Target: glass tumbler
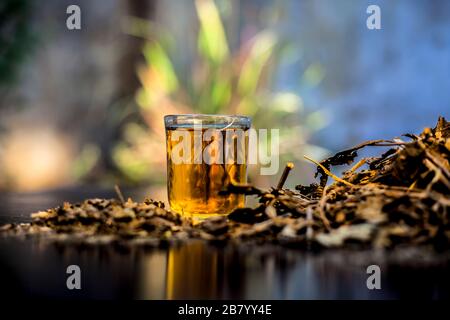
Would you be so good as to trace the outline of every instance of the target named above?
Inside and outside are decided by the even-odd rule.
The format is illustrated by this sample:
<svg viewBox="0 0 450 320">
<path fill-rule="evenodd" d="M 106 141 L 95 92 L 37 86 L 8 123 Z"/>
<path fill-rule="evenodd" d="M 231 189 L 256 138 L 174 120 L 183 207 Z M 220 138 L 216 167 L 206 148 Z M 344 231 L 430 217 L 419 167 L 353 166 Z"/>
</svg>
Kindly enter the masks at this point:
<svg viewBox="0 0 450 320">
<path fill-rule="evenodd" d="M 227 214 L 237 208 L 245 205 L 245 195 L 219 193 L 230 183 L 237 184 L 247 183 L 248 142 L 251 119 L 245 116 L 187 114 L 185 115 L 168 115 L 164 117 L 166 133 L 167 159 L 167 176 L 168 198 L 172 211 L 185 215 L 204 217 Z"/>
</svg>

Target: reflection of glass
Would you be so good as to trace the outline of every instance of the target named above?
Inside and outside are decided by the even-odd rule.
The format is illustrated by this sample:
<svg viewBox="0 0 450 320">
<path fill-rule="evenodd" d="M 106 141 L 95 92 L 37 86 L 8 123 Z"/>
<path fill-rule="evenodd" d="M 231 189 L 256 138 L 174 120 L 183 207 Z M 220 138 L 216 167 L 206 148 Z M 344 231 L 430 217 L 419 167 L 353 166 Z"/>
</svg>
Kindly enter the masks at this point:
<svg viewBox="0 0 450 320">
<path fill-rule="evenodd" d="M 223 195 L 218 193 L 229 183 L 245 183 L 247 178 L 248 131 L 251 124 L 250 118 L 242 116 L 210 115 L 170 115 L 165 117 L 167 149 L 167 162 L 168 196 L 171 209 L 176 212 L 183 214 L 201 215 L 226 214 L 245 204 L 245 197 L 239 194 Z"/>
<path fill-rule="evenodd" d="M 169 250 L 166 274 L 166 299 L 204 299 L 217 298 L 218 294 L 218 252 L 209 250 L 204 244 L 199 242 L 177 248 L 172 248 Z"/>
</svg>

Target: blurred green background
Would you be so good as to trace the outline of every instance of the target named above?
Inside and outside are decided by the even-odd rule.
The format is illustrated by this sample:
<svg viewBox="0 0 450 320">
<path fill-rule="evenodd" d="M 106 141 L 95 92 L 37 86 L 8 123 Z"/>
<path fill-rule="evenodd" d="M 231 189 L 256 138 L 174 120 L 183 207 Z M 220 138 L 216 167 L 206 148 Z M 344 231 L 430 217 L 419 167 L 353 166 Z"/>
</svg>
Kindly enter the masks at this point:
<svg viewBox="0 0 450 320">
<path fill-rule="evenodd" d="M 382 30 L 370 31 L 366 27 L 368 1 L 308 1 L 142 0 L 66 1 L 6 0 L 0 4 L 0 191 L 31 191 L 90 184 L 109 188 L 118 182 L 121 186 L 165 186 L 165 140 L 163 115 L 178 113 L 239 114 L 252 116 L 254 128 L 280 128 L 280 171 L 286 161 L 294 161 L 297 165 L 288 182 L 289 186 L 313 182 L 314 166 L 302 160 L 304 154 L 319 160 L 332 152 L 367 139 L 392 137 L 408 131 L 415 132 L 427 125 L 433 125 L 439 114 L 448 115 L 449 90 L 450 44 L 446 31 L 450 26 L 450 8 L 448 2 L 397 1 L 374 1 L 382 7 Z M 80 5 L 82 15 L 82 30 L 66 29 L 66 7 L 72 4 Z M 273 185 L 279 176 L 259 176 L 257 168 L 250 168 L 251 181 L 262 186 Z"/>
</svg>

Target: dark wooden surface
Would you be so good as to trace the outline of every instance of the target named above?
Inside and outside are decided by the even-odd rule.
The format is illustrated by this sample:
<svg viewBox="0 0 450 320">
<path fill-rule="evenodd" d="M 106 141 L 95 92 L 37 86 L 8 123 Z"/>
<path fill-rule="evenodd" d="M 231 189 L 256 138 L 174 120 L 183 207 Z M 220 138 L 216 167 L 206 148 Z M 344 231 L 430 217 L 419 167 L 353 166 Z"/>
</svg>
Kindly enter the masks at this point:
<svg viewBox="0 0 450 320">
<path fill-rule="evenodd" d="M 169 248 L 146 248 L 124 244 L 106 245 L 74 245 L 48 242 L 44 240 L 9 238 L 0 238 L 0 289 L 3 296 L 14 297 L 88 298 L 191 299 L 213 298 L 260 299 L 381 299 L 412 298 L 438 299 L 450 297 L 450 259 L 448 253 L 438 253 L 415 249 L 405 249 L 392 252 L 358 251 L 331 251 L 316 253 L 295 250 L 277 246 L 241 247 L 231 246 L 219 247 L 199 242 L 194 242 Z M 114 191 L 87 188 L 77 188 L 40 193 L 18 194 L 0 194 L 0 223 L 29 221 L 29 213 L 55 206 L 65 201 L 76 202 L 88 197 L 114 197 Z M 73 264 L 81 267 L 82 290 L 68 290 L 66 286 L 66 267 Z M 374 263 L 381 267 L 381 290 L 368 290 L 366 286 L 366 267 Z M 132 191 L 137 200 L 142 200 L 144 192 Z"/>
</svg>

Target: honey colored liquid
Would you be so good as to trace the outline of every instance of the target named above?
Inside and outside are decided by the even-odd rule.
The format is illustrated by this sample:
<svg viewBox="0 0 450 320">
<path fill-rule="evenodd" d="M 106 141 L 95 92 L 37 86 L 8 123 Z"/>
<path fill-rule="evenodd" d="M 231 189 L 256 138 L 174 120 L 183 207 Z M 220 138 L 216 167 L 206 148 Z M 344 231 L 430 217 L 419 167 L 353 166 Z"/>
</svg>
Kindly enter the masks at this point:
<svg viewBox="0 0 450 320">
<path fill-rule="evenodd" d="M 167 162 L 168 184 L 168 196 L 171 209 L 176 212 L 181 214 L 206 217 L 221 214 L 227 214 L 239 207 L 245 206 L 245 196 L 233 194 L 227 195 L 220 195 L 219 192 L 225 188 L 228 183 L 246 183 L 246 181 L 248 137 L 246 131 L 242 148 L 244 148 L 245 157 L 244 161 L 235 161 L 231 163 L 224 160 L 219 163 L 213 163 L 209 164 L 205 163 L 204 159 L 199 163 L 194 163 L 194 129 L 166 129 L 167 141 Z M 174 150 L 181 141 L 177 139 L 172 140 L 179 130 L 183 130 L 185 135 L 182 139 L 188 139 L 184 142 L 191 140 L 188 145 L 184 144 L 187 149 L 189 144 L 190 153 L 179 152 L 180 154 L 191 160 L 189 163 L 176 163 L 171 155 Z M 212 141 L 201 141 L 197 145 L 197 155 L 200 149 L 201 154 L 208 153 L 213 159 L 219 154 L 205 150 Z M 219 143 L 220 139 L 217 140 L 216 146 L 222 146 L 223 150 L 231 145 L 227 141 L 226 137 L 227 131 L 230 135 L 231 129 L 225 129 L 217 132 L 218 135 L 222 135 L 222 143 Z M 197 136 L 203 135 L 206 129 L 196 132 Z M 223 159 L 225 159 L 225 150 L 223 153 Z"/>
</svg>

